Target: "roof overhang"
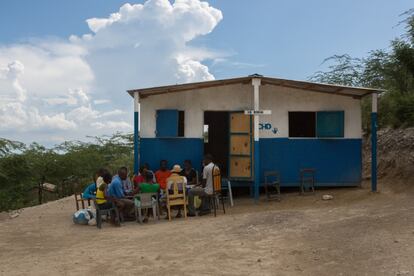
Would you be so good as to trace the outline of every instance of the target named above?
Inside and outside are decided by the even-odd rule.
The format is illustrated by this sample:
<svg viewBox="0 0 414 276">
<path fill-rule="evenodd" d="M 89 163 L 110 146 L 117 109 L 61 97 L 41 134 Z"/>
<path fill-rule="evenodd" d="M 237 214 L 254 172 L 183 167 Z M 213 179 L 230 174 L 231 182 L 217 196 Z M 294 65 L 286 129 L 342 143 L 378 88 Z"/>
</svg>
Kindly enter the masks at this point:
<svg viewBox="0 0 414 276">
<path fill-rule="evenodd" d="M 265 77 L 258 75 L 253 75 L 251 76 L 227 79 L 181 84 L 172 85 L 128 90 L 127 92 L 133 97 L 135 92 L 138 92 L 141 98 L 157 95 L 182 92 L 192 90 L 196 90 L 220 86 L 236 84 L 250 84 L 253 78 L 261 78 L 261 85 L 273 85 L 282 87 L 286 87 L 313 92 L 332 94 L 351 97 L 359 99 L 373 93 L 381 93 L 386 90 L 361 87 L 354 87 L 338 85 L 292 80 L 276 78 Z"/>
</svg>

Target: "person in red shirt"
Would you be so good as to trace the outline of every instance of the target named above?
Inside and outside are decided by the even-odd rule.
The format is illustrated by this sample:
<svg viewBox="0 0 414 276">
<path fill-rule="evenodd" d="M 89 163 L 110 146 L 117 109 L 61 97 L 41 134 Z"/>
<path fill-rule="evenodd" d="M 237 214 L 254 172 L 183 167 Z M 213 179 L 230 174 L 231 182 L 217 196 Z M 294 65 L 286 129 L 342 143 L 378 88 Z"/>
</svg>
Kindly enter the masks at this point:
<svg viewBox="0 0 414 276">
<path fill-rule="evenodd" d="M 142 165 L 139 169 L 139 173 L 133 177 L 134 190 L 133 192 L 134 194 L 138 193 L 139 189 L 139 185 L 145 181 L 144 178 L 144 172 L 145 170 L 143 166 Z"/>
<path fill-rule="evenodd" d="M 155 175 L 157 183 L 160 184 L 160 188 L 163 190 L 165 190 L 167 185 L 167 178 L 170 177 L 171 173 L 169 169 L 168 171 L 168 164 L 167 160 L 161 160 L 160 163 L 160 169 L 156 171 Z"/>
</svg>

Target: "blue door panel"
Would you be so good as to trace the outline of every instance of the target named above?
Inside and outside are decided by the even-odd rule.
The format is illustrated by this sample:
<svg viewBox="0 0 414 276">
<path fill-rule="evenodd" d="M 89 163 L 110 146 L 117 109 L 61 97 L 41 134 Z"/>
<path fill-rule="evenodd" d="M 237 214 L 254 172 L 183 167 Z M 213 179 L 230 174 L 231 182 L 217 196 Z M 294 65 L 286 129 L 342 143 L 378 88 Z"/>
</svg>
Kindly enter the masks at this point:
<svg viewBox="0 0 414 276">
<path fill-rule="evenodd" d="M 157 110 L 156 119 L 156 137 L 177 137 L 178 135 L 178 126 L 179 114 L 178 110 L 170 109 L 167 109 L 163 110 Z"/>
</svg>

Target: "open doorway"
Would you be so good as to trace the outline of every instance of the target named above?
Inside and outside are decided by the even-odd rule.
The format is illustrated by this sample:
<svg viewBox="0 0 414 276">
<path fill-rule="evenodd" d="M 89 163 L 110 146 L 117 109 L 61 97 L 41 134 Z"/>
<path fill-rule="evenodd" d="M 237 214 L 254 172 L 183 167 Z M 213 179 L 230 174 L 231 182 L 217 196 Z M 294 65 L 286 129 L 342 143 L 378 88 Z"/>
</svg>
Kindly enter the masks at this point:
<svg viewBox="0 0 414 276">
<path fill-rule="evenodd" d="M 223 111 L 204 111 L 204 153 L 207 154 L 208 153 L 213 155 L 214 161 L 221 169 L 222 176 L 228 176 L 229 146 L 229 112 Z"/>
</svg>

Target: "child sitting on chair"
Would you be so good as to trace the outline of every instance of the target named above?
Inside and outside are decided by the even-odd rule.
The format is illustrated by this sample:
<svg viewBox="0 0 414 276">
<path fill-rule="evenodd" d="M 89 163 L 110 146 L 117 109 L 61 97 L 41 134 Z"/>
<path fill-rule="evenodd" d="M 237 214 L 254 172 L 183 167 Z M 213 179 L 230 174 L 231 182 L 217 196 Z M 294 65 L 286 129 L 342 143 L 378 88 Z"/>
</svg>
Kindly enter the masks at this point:
<svg viewBox="0 0 414 276">
<path fill-rule="evenodd" d="M 158 193 L 160 189 L 160 185 L 157 183 L 153 183 L 152 181 L 153 175 L 150 173 L 144 170 L 143 173 L 144 181 L 141 183 L 139 185 L 136 190 L 137 193 Z"/>
<path fill-rule="evenodd" d="M 102 182 L 98 188 L 97 187 L 96 196 L 96 203 L 98 206 L 98 208 L 103 210 L 106 209 L 111 209 L 114 205 L 110 197 L 107 196 L 107 192 L 108 186 L 111 183 L 112 179 L 112 175 L 108 172 L 106 172 L 102 177 Z M 116 224 L 115 218 L 114 214 L 111 214 L 111 218 L 110 223 L 112 224 Z"/>
<path fill-rule="evenodd" d="M 96 202 L 98 205 L 100 209 L 108 209 L 113 207 L 112 203 L 107 195 L 107 187 L 110 182 L 111 184 L 112 179 L 112 175 L 108 172 L 102 176 L 102 182 L 98 188 L 97 187 L 96 196 Z"/>
<path fill-rule="evenodd" d="M 153 174 L 144 170 L 142 174 L 144 179 L 144 182 L 140 183 L 136 188 L 134 191 L 134 194 L 145 193 L 158 193 L 160 189 L 160 185 L 156 183 L 153 183 Z M 137 207 L 141 205 L 141 202 L 139 196 L 136 196 L 134 200 L 135 206 L 138 206 Z M 147 212 L 143 215 L 145 216 L 143 222 L 147 222 L 148 221 L 148 217 L 150 213 L 148 209 Z M 156 200 L 155 196 L 154 198 L 153 196 L 152 200 Z"/>
</svg>

